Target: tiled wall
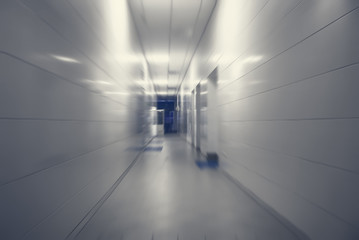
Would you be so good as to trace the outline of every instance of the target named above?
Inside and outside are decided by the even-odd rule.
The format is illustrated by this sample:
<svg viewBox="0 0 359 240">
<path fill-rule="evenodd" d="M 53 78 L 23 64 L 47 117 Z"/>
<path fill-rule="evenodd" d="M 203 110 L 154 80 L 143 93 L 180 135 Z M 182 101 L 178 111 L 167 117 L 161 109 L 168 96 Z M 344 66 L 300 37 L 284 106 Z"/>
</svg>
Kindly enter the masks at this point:
<svg viewBox="0 0 359 240">
<path fill-rule="evenodd" d="M 106 4 L 114 4 L 113 1 L 82 1 L 4 0 L 0 3 L 0 187 L 0 239 L 64 239 L 99 200 L 136 157 L 138 148 L 145 140 L 142 132 L 144 123 L 142 117 L 147 107 L 142 93 L 136 86 L 130 85 L 131 81 L 137 78 L 139 66 L 123 65 L 121 57 L 132 46 L 117 41 L 116 34 L 125 34 L 126 26 L 112 30 L 113 25 L 110 10 Z M 135 37 L 128 42 L 136 42 Z"/>
<path fill-rule="evenodd" d="M 336 1 L 332 0 L 272 1 L 219 1 L 214 15 L 202 40 L 203 45 L 213 44 L 213 51 L 207 53 L 199 48 L 195 57 L 198 61 L 192 63 L 192 68 L 202 66 L 202 72 L 195 76 L 188 75 L 184 87 L 196 85 L 200 79 L 205 79 L 217 65 L 219 72 L 218 101 L 220 160 L 222 167 L 251 191 L 313 239 L 359 239 L 359 233 L 359 93 L 359 33 L 358 29 L 359 17 L 359 2 L 352 0 Z M 201 58 L 206 65 L 197 64 Z"/>
</svg>

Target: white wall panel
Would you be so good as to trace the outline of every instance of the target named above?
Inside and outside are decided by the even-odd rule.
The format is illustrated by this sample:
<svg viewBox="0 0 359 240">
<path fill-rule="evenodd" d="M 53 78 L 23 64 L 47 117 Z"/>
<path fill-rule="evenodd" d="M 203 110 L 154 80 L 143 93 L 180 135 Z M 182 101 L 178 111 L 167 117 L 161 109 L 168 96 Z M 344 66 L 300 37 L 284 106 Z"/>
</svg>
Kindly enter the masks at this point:
<svg viewBox="0 0 359 240">
<path fill-rule="evenodd" d="M 38 173 L 32 175 L 23 180 L 16 181 L 1 187 L 2 196 L 1 205 L 12 203 L 8 208 L 4 209 L 2 216 L 7 222 L 3 229 L 6 237 L 15 238 L 16 234 L 20 236 L 26 232 L 31 231 L 38 223 L 45 224 L 43 221 L 47 218 L 51 218 L 50 214 L 55 216 L 75 200 L 79 206 L 99 199 L 115 181 L 118 176 L 118 173 L 122 173 L 133 159 L 135 152 L 125 150 L 131 145 L 124 142 L 126 141 L 121 141 L 105 148 L 83 155 L 61 164 L 56 165 Z M 81 203 L 76 200 L 82 191 L 87 192 L 87 198 L 82 198 Z M 56 229 L 57 227 L 61 228 L 61 224 L 52 226 L 53 230 L 50 234 L 55 237 L 58 233 Z M 67 218 L 63 218 L 62 221 L 71 221 L 71 217 L 78 218 L 82 215 L 68 215 Z M 21 221 L 19 221 L 19 216 L 22 216 Z M 96 185 L 102 185 L 99 189 Z M 92 207 L 90 204 L 86 207 Z M 78 213 L 73 209 L 74 213 Z M 92 193 L 95 197 L 91 196 Z M 5 226 L 11 226 L 6 228 Z"/>
<path fill-rule="evenodd" d="M 269 148 L 270 143 L 266 144 L 257 144 L 253 143 L 244 136 L 240 136 L 244 139 L 238 139 L 227 142 L 222 146 L 227 156 L 237 156 L 237 160 L 253 171 L 260 173 L 279 185 L 285 186 L 289 190 L 298 194 L 309 201 L 314 203 L 346 221 L 354 226 L 358 224 L 358 218 L 357 214 L 358 210 L 357 203 L 359 196 L 359 192 L 355 187 L 359 179 L 358 174 L 339 167 L 324 164 L 313 161 L 293 155 L 287 154 L 287 150 Z M 235 135 L 244 135 L 245 128 L 236 123 L 236 125 L 229 124 L 226 136 Z M 317 151 L 317 149 L 308 149 L 309 146 L 319 146 L 315 141 L 307 144 L 307 151 Z M 233 132 L 233 128 L 244 129 L 242 132 L 237 131 L 232 134 L 228 134 L 229 131 Z M 268 132 L 261 134 L 262 139 L 270 135 L 275 135 Z M 279 145 L 279 141 L 274 138 L 269 142 L 275 142 Z M 281 142 L 281 148 L 286 149 L 285 143 Z M 228 144 L 231 146 L 236 146 L 236 148 L 231 148 L 224 146 Z M 277 128 L 270 123 L 265 125 L 270 125 L 273 129 Z M 290 136 L 288 136 L 286 141 L 291 141 Z M 303 128 L 297 130 L 304 132 Z M 295 144 L 301 145 L 300 141 Z M 340 159 L 345 158 L 343 155 Z M 263 131 L 263 128 L 258 129 Z"/>
<path fill-rule="evenodd" d="M 8 70 L 0 72 L 1 79 L 0 80 L 1 86 L 0 93 L 0 113 L 2 117 L 15 118 L 40 118 L 53 119 L 76 120 L 87 120 L 98 121 L 102 120 L 113 121 L 128 121 L 130 120 L 125 113 L 128 111 L 130 98 L 126 95 L 119 99 L 112 99 L 89 89 L 84 86 L 73 84 L 55 75 L 25 63 L 20 60 L 11 57 L 4 54 L 0 54 L 0 62 L 2 67 Z M 93 108 L 95 105 L 96 111 Z"/>
<path fill-rule="evenodd" d="M 323 33 L 320 32 L 328 27 L 332 31 L 345 31 L 345 34 L 343 35 L 331 35 L 331 38 L 326 38 L 323 37 L 320 42 L 310 47 L 321 46 L 316 51 L 327 47 L 331 51 L 321 52 L 323 54 L 332 54 L 332 51 L 343 51 L 348 45 L 340 45 L 342 48 L 329 48 L 330 44 L 337 44 L 331 39 L 335 38 L 343 39 L 343 41 L 349 41 L 353 40 L 347 35 L 349 34 L 353 37 L 358 34 L 354 31 L 346 31 L 350 25 L 342 25 L 342 18 L 347 19 L 343 22 L 350 24 L 355 24 L 356 15 L 348 17 L 352 11 L 358 7 L 357 1 L 346 1 L 344 2 L 319 0 L 310 2 L 304 0 L 295 8 L 286 15 L 278 24 L 270 35 L 263 39 L 251 38 L 252 42 L 258 42 L 240 54 L 236 62 L 222 72 L 222 87 L 236 80 L 242 76 L 262 65 L 266 66 L 278 57 L 280 57 L 288 51 L 298 45 L 302 45 L 304 40 L 314 41 Z M 243 64 L 244 61 L 253 56 L 259 56 L 262 58 L 257 61 L 252 61 Z M 305 59 L 311 60 L 315 54 L 311 53 L 310 55 L 306 55 Z M 295 60 L 302 62 L 303 58 L 296 57 Z M 269 24 L 263 21 L 263 28 Z M 341 27 L 334 27 L 330 25 L 333 23 L 337 26 L 341 25 Z M 332 58 L 334 64 L 337 61 L 336 58 Z M 333 62 L 321 61 L 325 64 Z M 280 74 L 283 72 L 279 71 L 274 73 Z M 329 43 L 322 44 L 324 41 Z M 293 63 L 292 67 L 297 66 Z M 313 37 L 314 40 L 309 39 Z M 232 75 L 231 70 L 234 71 Z"/>
<path fill-rule="evenodd" d="M 128 30 L 132 23 L 121 14 L 112 19 L 108 13 L 114 10 L 108 8 L 111 1 L 57 1 L 32 0 L 14 1 L 6 0 L 0 2 L 0 29 L 2 34 L 0 40 L 0 216 L 0 239 L 64 239 L 104 195 L 138 155 L 138 147 L 142 146 L 147 136 L 141 135 L 145 123 L 143 119 L 147 106 L 143 94 L 134 83 L 139 80 L 142 65 L 127 64 L 122 61 L 132 54 L 132 49 L 139 43 Z M 108 23 L 119 20 L 118 29 L 123 39 L 130 39 L 131 43 L 116 44 L 118 37 Z M 126 5 L 122 5 L 124 11 Z"/>
<path fill-rule="evenodd" d="M 313 239 L 355 239 L 359 237 L 358 225 L 359 219 L 358 199 L 359 169 L 358 159 L 359 155 L 358 94 L 358 71 L 359 55 L 358 40 L 359 2 L 351 0 L 339 1 L 318 0 L 314 1 L 305 0 L 301 1 L 251 1 L 251 5 L 256 7 L 245 7 L 246 1 L 224 1 L 219 3 L 203 40 L 204 46 L 199 48 L 196 58 L 198 66 L 204 58 L 208 60 L 200 67 L 199 79 L 205 79 L 214 67 L 219 67 L 219 83 L 217 112 L 220 117 L 219 135 L 220 151 L 220 162 L 223 169 L 276 211 Z M 189 78 L 186 86 L 191 86 L 199 80 Z M 206 52 L 207 44 L 212 44 L 211 50 Z M 218 38 L 214 43 L 211 38 Z"/>
<path fill-rule="evenodd" d="M 321 31 L 275 58 L 253 71 L 240 78 L 231 84 L 225 86 L 222 90 L 231 93 L 222 99 L 220 103 L 223 103 L 240 99 L 265 91 L 298 81 L 313 77 L 319 74 L 322 74 L 359 62 L 358 46 L 354 43 L 358 41 L 359 35 L 354 31 L 350 31 L 355 25 L 359 18 L 359 11 L 356 11 L 330 25 Z M 250 83 L 255 81 L 259 84 L 253 84 L 249 88 L 243 87 L 243 83 Z M 281 71 L 274 71 L 271 69 L 281 69 Z"/>
<path fill-rule="evenodd" d="M 279 120 L 300 119 L 343 118 L 351 118 L 359 116 L 358 108 L 356 106 L 359 102 L 356 96 L 357 89 L 359 88 L 357 78 L 359 74 L 359 69 L 358 64 L 325 74 L 300 82 L 266 92 L 257 95 L 221 105 L 220 107 L 223 121 Z M 249 89 L 252 84 L 261 84 L 259 83 L 250 83 L 243 83 L 243 87 L 248 86 Z M 259 107 L 263 108 L 260 112 L 255 110 Z M 324 89 L 318 93 L 317 89 Z"/>
<path fill-rule="evenodd" d="M 129 126 L 121 123 L 70 121 L 24 120 L 2 120 L 0 123 L 1 134 L 8 137 L 0 140 L 2 150 L 0 154 L 2 160 L 1 165 L 1 184 L 5 183 L 32 173 L 72 159 L 80 155 L 88 153 L 117 141 L 126 139 L 133 134 L 129 130 Z M 21 151 L 18 150 L 20 145 Z"/>
<path fill-rule="evenodd" d="M 268 179 L 250 170 L 245 165 L 241 165 L 235 158 L 231 162 L 228 158 L 225 162 L 226 170 L 230 174 L 252 191 L 255 192 L 258 197 L 265 200 L 272 207 L 278 211 L 289 220 L 294 223 L 300 229 L 305 229 L 305 233 L 310 236 L 311 239 L 356 239 L 357 236 L 355 228 L 336 218 L 329 214 L 324 210 L 301 198 L 296 195 L 291 191 L 283 188 L 272 182 Z M 305 215 L 303 211 L 305 208 Z"/>
</svg>

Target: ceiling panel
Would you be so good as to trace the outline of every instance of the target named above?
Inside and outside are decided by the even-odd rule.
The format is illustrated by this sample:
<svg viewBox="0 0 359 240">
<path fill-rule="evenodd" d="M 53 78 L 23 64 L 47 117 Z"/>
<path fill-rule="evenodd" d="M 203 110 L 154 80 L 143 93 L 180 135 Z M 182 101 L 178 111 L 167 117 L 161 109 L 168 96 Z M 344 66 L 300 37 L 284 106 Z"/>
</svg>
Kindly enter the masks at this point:
<svg viewBox="0 0 359 240">
<path fill-rule="evenodd" d="M 132 0 L 128 1 L 140 40 L 143 53 L 148 64 L 148 75 L 152 80 L 155 85 L 155 91 L 160 92 L 168 91 L 173 93 L 180 83 L 187 70 L 202 34 L 209 19 L 216 0 L 174 0 L 170 1 L 158 0 Z"/>
</svg>

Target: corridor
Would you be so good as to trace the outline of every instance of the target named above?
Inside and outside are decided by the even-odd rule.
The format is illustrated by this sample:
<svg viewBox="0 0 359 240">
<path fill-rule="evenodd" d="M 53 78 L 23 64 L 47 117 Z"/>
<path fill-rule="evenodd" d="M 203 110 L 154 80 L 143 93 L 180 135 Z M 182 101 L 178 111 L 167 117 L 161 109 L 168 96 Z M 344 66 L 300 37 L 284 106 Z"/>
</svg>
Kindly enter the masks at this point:
<svg viewBox="0 0 359 240">
<path fill-rule="evenodd" d="M 231 181 L 218 169 L 203 167 L 199 168 L 196 164 L 196 160 L 204 161 L 182 138 L 174 136 L 165 136 L 167 137 L 154 139 L 140 156 L 136 163 L 103 205 L 80 229 L 75 229 L 78 239 L 88 240 L 95 239 L 107 239 L 111 240 L 124 239 L 157 239 L 164 240 L 174 239 L 213 240 L 217 239 L 226 240 L 246 239 L 251 240 L 284 240 L 301 239 L 297 232 L 282 223 L 262 206 L 256 202 L 244 191 Z"/>
<path fill-rule="evenodd" d="M 359 0 L 0 0 L 0 240 L 274 240 L 310 239 L 315 240 L 359 240 Z"/>
</svg>

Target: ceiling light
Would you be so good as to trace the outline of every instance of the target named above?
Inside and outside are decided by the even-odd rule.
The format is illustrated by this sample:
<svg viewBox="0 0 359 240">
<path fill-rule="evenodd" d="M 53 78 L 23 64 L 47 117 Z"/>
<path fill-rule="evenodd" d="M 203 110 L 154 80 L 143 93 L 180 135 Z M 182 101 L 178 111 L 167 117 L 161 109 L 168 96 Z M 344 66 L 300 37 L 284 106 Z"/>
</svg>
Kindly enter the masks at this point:
<svg viewBox="0 0 359 240">
<path fill-rule="evenodd" d="M 104 94 L 109 95 L 129 95 L 129 93 L 127 92 L 104 92 Z"/>
<path fill-rule="evenodd" d="M 147 95 L 166 95 L 169 93 L 166 91 L 159 91 L 155 92 L 146 92 Z"/>
<path fill-rule="evenodd" d="M 92 80 L 84 80 L 87 82 L 95 84 L 108 85 L 113 85 L 113 83 L 106 81 L 98 80 L 100 81 Z"/>
<path fill-rule="evenodd" d="M 243 60 L 244 63 L 252 63 L 260 61 L 263 57 L 264 56 L 251 56 Z"/>
<path fill-rule="evenodd" d="M 64 56 L 56 55 L 51 55 L 52 57 L 58 60 L 66 62 L 75 63 L 80 63 L 79 61 L 73 58 L 68 57 Z"/>
<path fill-rule="evenodd" d="M 168 53 L 164 54 L 148 54 L 147 56 L 147 60 L 151 63 L 167 63 L 169 61 L 169 57 Z"/>
<path fill-rule="evenodd" d="M 166 80 L 155 80 L 153 81 L 155 85 L 167 86 L 169 82 Z"/>
</svg>

